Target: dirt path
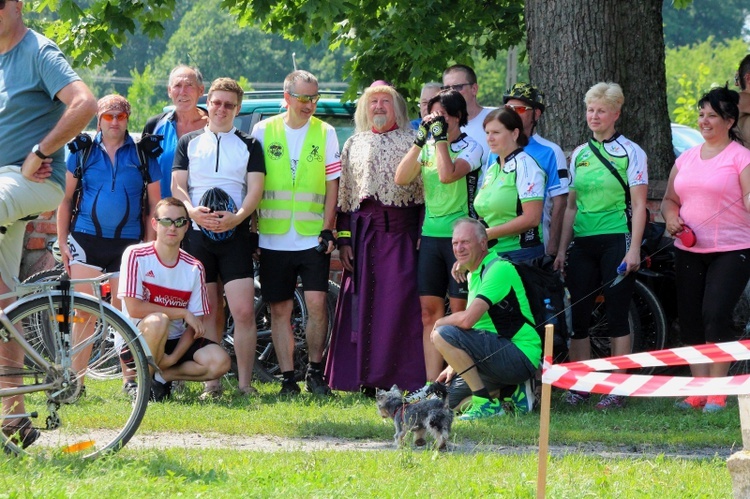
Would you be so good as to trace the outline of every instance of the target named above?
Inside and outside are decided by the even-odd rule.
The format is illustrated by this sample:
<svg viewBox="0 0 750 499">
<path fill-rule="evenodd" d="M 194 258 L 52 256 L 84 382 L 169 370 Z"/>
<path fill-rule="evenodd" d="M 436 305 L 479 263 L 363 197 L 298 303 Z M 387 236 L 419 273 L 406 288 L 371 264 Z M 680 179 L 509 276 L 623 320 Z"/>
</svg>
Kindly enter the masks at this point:
<svg viewBox="0 0 750 499">
<path fill-rule="evenodd" d="M 390 441 L 357 440 L 328 437 L 302 438 L 288 438 L 272 436 L 237 436 L 221 434 L 175 433 L 146 433 L 138 432 L 127 445 L 128 448 L 160 448 L 179 447 L 191 449 L 212 448 L 229 448 L 237 450 L 265 451 L 263 452 L 298 451 L 311 452 L 321 450 L 350 451 L 354 450 L 371 451 L 394 450 L 394 444 Z M 554 456 L 583 453 L 609 458 L 653 458 L 659 456 L 687 459 L 727 458 L 734 452 L 741 449 L 717 448 L 664 448 L 647 445 L 610 447 L 592 444 L 588 445 L 568 446 L 556 445 L 550 446 L 550 454 Z M 535 454 L 539 449 L 535 446 L 514 446 L 487 444 L 469 442 L 451 443 L 451 451 L 463 453 L 486 452 L 505 454 Z"/>
</svg>

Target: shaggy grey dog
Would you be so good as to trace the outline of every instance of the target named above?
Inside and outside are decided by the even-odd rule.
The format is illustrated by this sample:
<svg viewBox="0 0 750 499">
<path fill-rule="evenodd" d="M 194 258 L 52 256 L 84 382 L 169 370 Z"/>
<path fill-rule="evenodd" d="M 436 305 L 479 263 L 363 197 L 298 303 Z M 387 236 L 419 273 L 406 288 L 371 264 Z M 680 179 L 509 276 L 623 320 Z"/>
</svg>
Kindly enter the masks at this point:
<svg viewBox="0 0 750 499">
<path fill-rule="evenodd" d="M 404 395 L 395 384 L 389 391 L 378 389 L 376 393 L 376 401 L 378 410 L 383 418 L 389 418 L 393 419 L 396 432 L 394 438 L 397 446 L 402 445 L 404 438 L 409 431 L 414 431 L 414 443 L 417 447 L 426 445 L 425 434 L 427 431 L 432 435 L 439 450 L 446 450 L 453 419 L 453 412 L 448 406 L 447 398 L 439 399 L 427 399 L 412 403 L 404 401 Z"/>
</svg>

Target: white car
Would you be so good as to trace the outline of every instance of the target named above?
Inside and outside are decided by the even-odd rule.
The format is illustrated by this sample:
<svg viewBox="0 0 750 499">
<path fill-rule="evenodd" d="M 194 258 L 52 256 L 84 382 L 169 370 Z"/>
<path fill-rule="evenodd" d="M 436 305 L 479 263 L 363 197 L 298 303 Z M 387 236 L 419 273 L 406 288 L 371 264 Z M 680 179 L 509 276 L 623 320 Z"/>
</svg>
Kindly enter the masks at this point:
<svg viewBox="0 0 750 499">
<path fill-rule="evenodd" d="M 697 130 L 687 126 L 675 123 L 671 123 L 672 141 L 675 157 L 679 157 L 683 152 L 690 148 L 701 144 L 705 141 L 700 132 Z"/>
</svg>

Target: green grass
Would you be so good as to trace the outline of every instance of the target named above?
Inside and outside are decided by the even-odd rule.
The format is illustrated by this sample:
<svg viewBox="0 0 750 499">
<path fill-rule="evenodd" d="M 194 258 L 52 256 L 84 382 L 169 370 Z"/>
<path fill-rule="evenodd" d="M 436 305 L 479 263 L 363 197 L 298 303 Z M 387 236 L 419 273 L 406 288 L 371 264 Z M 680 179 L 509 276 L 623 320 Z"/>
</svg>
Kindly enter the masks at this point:
<svg viewBox="0 0 750 499">
<path fill-rule="evenodd" d="M 502 417 L 474 422 L 454 422 L 452 441 L 456 444 L 479 444 L 476 452 L 439 453 L 428 450 L 342 450 L 270 452 L 223 449 L 190 450 L 179 448 L 164 450 L 128 448 L 113 456 L 86 464 L 65 456 L 48 462 L 0 457 L 0 498 L 33 497 L 94 497 L 106 491 L 107 497 L 199 497 L 403 497 L 535 497 L 537 456 L 533 450 L 505 456 L 480 445 L 493 444 L 509 447 L 538 445 L 539 412 L 519 417 Z M 631 399 L 625 410 L 603 413 L 593 410 L 593 404 L 574 409 L 561 403 L 560 392 L 553 392 L 550 444 L 579 446 L 581 450 L 549 458 L 547 497 L 635 497 L 731 497 L 731 483 L 724 458 L 683 459 L 669 455 L 697 449 L 710 456 L 714 452 L 724 455 L 742 446 L 736 398 L 730 397 L 727 411 L 709 415 L 675 410 L 674 399 Z M 169 402 L 150 404 L 139 433 L 159 433 L 180 442 L 179 433 L 300 438 L 331 437 L 392 442 L 393 426 L 376 412 L 374 401 L 357 394 L 339 393 L 333 398 L 320 398 L 305 394 L 292 399 L 276 397 L 278 385 L 258 384 L 260 398 L 238 397 L 229 388 L 220 399 L 210 402 L 198 402 L 201 384 L 193 383 Z M 84 423 L 107 426 L 100 400 L 94 392 L 76 406 Z M 616 451 L 644 453 L 646 458 L 602 458 L 591 451 L 594 444 Z"/>
<path fill-rule="evenodd" d="M 225 434 L 297 437 L 333 436 L 342 438 L 390 440 L 394 430 L 390 422 L 385 425 L 376 410 L 374 401 L 360 395 L 340 392 L 337 397 L 329 399 L 303 394 L 294 400 L 276 397 L 278 385 L 257 384 L 262 396 L 255 398 L 235 397 L 229 390 L 217 401 L 204 403 L 196 402 L 201 385 L 191 383 L 186 391 L 167 403 L 150 404 L 139 432 L 204 432 L 208 430 Z M 730 397 L 726 411 L 705 415 L 698 411 L 681 411 L 674 408 L 674 398 L 631 398 L 626 409 L 604 413 L 593 409 L 594 402 L 574 409 L 561 402 L 559 391 L 554 391 L 552 399 L 550 438 L 551 444 L 568 445 L 595 443 L 611 446 L 627 446 L 635 449 L 704 447 L 728 450 L 741 448 L 742 442 L 736 397 Z M 469 423 L 455 421 L 453 431 L 453 440 L 509 445 L 537 445 L 539 433 L 539 412 L 520 417 L 505 417 Z"/>
<path fill-rule="evenodd" d="M 488 497 L 533 498 L 536 490 L 536 459 L 535 455 L 507 456 L 492 454 L 457 454 L 412 451 L 408 449 L 390 452 L 323 451 L 314 453 L 294 452 L 285 453 L 231 452 L 224 450 L 187 451 L 183 449 L 138 452 L 127 449 L 115 456 L 90 463 L 73 462 L 64 460 L 47 463 L 24 460 L 0 461 L 0 497 L 94 497 L 106 491 L 106 497 L 459 497 Z M 724 460 L 683 460 L 666 458 L 617 460 L 572 455 L 549 460 L 547 497 L 564 498 L 598 497 L 609 498 L 674 497 L 731 497 L 731 484 Z"/>
</svg>

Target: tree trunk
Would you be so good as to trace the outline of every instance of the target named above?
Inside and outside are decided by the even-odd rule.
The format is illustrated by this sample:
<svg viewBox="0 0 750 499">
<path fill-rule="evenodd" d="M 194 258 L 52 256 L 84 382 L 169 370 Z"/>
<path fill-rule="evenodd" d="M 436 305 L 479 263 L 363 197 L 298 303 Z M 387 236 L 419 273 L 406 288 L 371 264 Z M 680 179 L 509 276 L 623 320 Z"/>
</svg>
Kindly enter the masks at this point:
<svg viewBox="0 0 750 499">
<path fill-rule="evenodd" d="M 591 136 L 585 120 L 585 92 L 598 81 L 612 81 L 622 85 L 625 99 L 617 129 L 644 149 L 648 157 L 650 179 L 665 179 L 674 161 L 666 96 L 665 57 L 662 22 L 662 2 L 658 0 L 526 0 L 527 49 L 530 65 L 530 81 L 546 94 L 547 108 L 540 123 L 540 134 L 559 144 L 568 153 Z"/>
</svg>

